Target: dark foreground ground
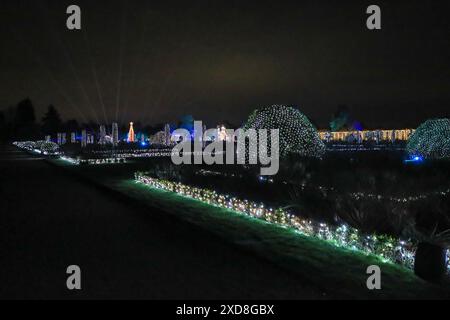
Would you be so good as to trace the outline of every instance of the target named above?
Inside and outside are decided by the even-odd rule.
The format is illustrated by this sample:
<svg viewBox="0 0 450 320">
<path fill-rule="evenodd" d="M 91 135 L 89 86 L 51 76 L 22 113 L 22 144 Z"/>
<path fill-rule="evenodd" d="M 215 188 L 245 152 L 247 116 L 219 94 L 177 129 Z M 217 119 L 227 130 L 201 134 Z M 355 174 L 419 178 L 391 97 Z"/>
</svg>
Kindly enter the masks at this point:
<svg viewBox="0 0 450 320">
<path fill-rule="evenodd" d="M 247 253 L 191 225 L 172 219 L 161 219 L 165 212 L 138 212 L 135 207 L 72 177 L 68 176 L 38 157 L 33 157 L 14 148 L 2 146 L 0 152 L 0 299 L 95 298 L 198 299 L 237 299 L 242 298 L 267 299 L 328 298 L 321 290 L 304 284 L 295 274 L 288 273 L 267 261 Z M 82 270 L 82 292 L 71 292 L 66 289 L 66 268 L 70 265 L 79 265 Z"/>
</svg>

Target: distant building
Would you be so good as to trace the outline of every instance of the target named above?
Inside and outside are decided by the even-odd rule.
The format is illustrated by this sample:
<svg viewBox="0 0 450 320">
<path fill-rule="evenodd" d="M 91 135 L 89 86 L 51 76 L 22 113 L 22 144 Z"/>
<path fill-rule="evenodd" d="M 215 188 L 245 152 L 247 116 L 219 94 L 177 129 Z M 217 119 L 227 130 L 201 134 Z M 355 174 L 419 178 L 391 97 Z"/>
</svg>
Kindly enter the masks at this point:
<svg viewBox="0 0 450 320">
<path fill-rule="evenodd" d="M 76 134 L 77 133 L 73 132 L 71 134 L 71 142 L 72 144 L 76 143 Z"/>
</svg>

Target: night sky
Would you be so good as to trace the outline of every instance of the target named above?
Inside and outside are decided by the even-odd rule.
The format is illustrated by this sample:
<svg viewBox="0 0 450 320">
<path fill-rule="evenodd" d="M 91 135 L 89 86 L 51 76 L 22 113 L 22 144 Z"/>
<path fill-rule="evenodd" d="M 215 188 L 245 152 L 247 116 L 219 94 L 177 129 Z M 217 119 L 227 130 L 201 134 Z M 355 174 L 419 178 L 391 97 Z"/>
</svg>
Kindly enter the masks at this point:
<svg viewBox="0 0 450 320">
<path fill-rule="evenodd" d="M 295 105 L 320 127 L 326 127 L 338 105 L 348 105 L 353 118 L 370 127 L 382 126 L 391 127 L 416 126 L 426 118 L 449 116 L 450 98 L 450 18 L 444 2 L 432 1 L 369 1 L 230 1 L 185 1 L 181 2 L 157 1 L 2 0 L 0 16 L 2 45 L 0 52 L 0 109 L 6 108 L 27 97 L 32 98 L 40 118 L 49 104 L 54 104 L 65 119 L 77 118 L 80 122 L 90 120 L 109 123 L 113 121 L 150 123 L 175 122 L 183 115 L 190 114 L 211 124 L 224 120 L 240 125 L 254 108 L 274 104 Z M 75 3 L 82 8 L 82 31 L 69 31 L 66 27 L 66 7 Z M 382 31 L 371 31 L 366 28 L 366 7 L 377 3 L 382 9 Z"/>
</svg>

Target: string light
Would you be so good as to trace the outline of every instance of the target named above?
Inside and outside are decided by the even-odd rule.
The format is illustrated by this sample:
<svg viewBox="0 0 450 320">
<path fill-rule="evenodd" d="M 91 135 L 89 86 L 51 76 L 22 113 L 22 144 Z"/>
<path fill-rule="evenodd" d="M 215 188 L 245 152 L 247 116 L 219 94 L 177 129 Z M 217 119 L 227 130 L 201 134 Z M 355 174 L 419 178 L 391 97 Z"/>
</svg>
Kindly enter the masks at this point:
<svg viewBox="0 0 450 320">
<path fill-rule="evenodd" d="M 60 159 L 75 165 L 94 165 L 115 164 L 121 164 L 126 163 L 126 160 L 122 158 L 111 158 L 91 159 L 79 159 L 73 158 L 66 156 L 61 156 Z"/>
<path fill-rule="evenodd" d="M 137 182 L 156 189 L 172 192 L 184 197 L 195 199 L 207 204 L 226 209 L 271 223 L 281 227 L 290 228 L 297 233 L 307 236 L 321 239 L 339 247 L 355 250 L 368 254 L 376 255 L 383 260 L 400 264 L 412 269 L 414 264 L 414 257 L 416 248 L 416 244 L 411 241 L 407 241 L 383 235 L 370 235 L 362 234 L 356 229 L 344 224 L 337 226 L 314 222 L 291 214 L 282 208 L 272 208 L 251 201 L 238 199 L 238 198 L 220 194 L 211 190 L 192 187 L 176 182 L 153 178 L 141 172 L 136 172 L 135 177 Z M 447 270 L 450 272 L 450 263 Z"/>
</svg>

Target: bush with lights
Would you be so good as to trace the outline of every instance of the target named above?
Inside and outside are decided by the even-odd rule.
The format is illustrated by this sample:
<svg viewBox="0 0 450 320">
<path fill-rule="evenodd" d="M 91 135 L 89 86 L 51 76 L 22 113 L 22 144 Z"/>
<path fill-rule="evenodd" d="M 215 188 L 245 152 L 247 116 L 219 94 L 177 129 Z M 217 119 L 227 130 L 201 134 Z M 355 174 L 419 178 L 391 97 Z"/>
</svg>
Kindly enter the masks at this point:
<svg viewBox="0 0 450 320">
<path fill-rule="evenodd" d="M 307 117 L 295 108 L 282 105 L 273 105 L 271 106 L 256 110 L 251 114 L 244 126 L 244 130 L 253 129 L 279 129 L 280 156 L 283 157 L 290 153 L 294 153 L 307 157 L 321 157 L 325 151 L 325 145 L 321 140 L 316 128 L 311 123 Z"/>
<path fill-rule="evenodd" d="M 450 158 L 450 119 L 432 119 L 434 120 L 429 120 L 420 125 L 419 127 L 409 139 L 407 145 L 407 151 L 408 155 L 414 158 L 439 159 Z"/>
</svg>

